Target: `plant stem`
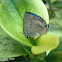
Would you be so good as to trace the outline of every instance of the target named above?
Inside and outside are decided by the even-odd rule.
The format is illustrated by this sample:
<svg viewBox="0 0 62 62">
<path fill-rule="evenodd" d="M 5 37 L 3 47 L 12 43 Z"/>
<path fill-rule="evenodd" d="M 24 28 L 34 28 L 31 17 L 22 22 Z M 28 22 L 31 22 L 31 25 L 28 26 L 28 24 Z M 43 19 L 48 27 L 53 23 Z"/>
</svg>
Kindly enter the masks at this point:
<svg viewBox="0 0 62 62">
<path fill-rule="evenodd" d="M 25 48 L 24 48 L 27 53 L 28 53 L 30 58 L 34 58 L 34 55 Z"/>
</svg>

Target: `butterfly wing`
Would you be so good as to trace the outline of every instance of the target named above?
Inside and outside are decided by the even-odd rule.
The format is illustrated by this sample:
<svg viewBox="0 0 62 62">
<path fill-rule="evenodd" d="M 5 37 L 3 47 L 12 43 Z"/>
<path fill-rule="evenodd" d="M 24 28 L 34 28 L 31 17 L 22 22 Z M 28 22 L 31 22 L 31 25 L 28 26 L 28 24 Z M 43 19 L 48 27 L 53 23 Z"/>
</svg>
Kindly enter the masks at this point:
<svg viewBox="0 0 62 62">
<path fill-rule="evenodd" d="M 46 33 L 46 24 L 44 20 L 38 16 L 34 14 L 26 12 L 24 15 L 23 24 L 23 30 L 26 37 L 28 36 L 34 38 L 35 38 L 41 35 Z"/>
</svg>

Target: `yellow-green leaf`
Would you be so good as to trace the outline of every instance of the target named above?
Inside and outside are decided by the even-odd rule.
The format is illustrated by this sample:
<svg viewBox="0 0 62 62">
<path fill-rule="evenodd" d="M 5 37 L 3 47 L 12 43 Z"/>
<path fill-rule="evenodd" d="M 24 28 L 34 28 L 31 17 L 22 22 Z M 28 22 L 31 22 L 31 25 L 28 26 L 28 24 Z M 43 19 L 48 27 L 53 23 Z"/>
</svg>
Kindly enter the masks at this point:
<svg viewBox="0 0 62 62">
<path fill-rule="evenodd" d="M 31 50 L 33 54 L 39 54 L 53 49 L 57 47 L 59 43 L 59 41 L 58 37 L 57 37 L 53 35 L 43 35 L 38 39 L 37 44 L 37 46 L 33 46 Z"/>
</svg>

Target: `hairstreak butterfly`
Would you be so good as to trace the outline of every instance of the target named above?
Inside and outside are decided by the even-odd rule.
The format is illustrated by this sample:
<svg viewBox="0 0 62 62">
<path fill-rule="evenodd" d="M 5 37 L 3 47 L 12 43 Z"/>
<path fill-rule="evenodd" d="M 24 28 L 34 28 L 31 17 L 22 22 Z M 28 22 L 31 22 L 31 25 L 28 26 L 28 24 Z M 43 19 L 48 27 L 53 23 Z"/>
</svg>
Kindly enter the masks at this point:
<svg viewBox="0 0 62 62">
<path fill-rule="evenodd" d="M 40 17 L 39 16 L 29 12 L 25 12 L 23 22 L 23 30 L 24 34 L 26 37 L 30 37 L 35 38 L 41 35 L 46 33 L 47 31 L 46 22 Z"/>
</svg>

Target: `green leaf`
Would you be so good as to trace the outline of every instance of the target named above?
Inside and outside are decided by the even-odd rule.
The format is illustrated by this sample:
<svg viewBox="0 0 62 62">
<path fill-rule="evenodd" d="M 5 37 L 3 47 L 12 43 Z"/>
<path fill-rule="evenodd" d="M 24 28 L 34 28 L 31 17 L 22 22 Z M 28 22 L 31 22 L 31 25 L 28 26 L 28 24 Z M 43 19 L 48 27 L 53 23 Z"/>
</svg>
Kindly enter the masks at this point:
<svg viewBox="0 0 62 62">
<path fill-rule="evenodd" d="M 59 51 L 52 54 L 53 55 L 48 56 L 45 58 L 46 62 L 62 62 L 62 51 Z"/>
<path fill-rule="evenodd" d="M 40 37 L 39 38 L 37 42 L 37 46 L 33 46 L 31 49 L 32 53 L 35 54 L 39 54 L 53 49 L 57 47 L 59 43 L 59 40 L 57 36 L 51 35 L 43 35 Z"/>
<path fill-rule="evenodd" d="M 10 37 L 0 28 L 0 58 L 4 58 L 17 57 L 22 55 L 26 55 L 26 53 L 24 49 L 21 44 L 21 43 L 18 42 Z"/>
<path fill-rule="evenodd" d="M 38 15 L 39 16 L 44 19 L 47 24 L 49 24 L 49 18 L 47 10 L 45 6 L 41 0 L 4 0 L 4 1 L 0 9 L 0 24 L 2 28 L 3 28 L 6 33 L 7 33 L 12 37 L 18 41 L 28 46 L 32 47 L 33 46 L 30 41 L 31 40 L 27 39 L 23 33 L 23 17 L 25 12 L 28 11 L 26 12 L 31 12 Z"/>
</svg>

